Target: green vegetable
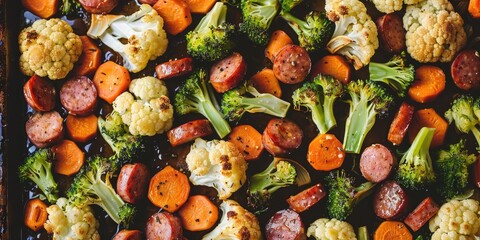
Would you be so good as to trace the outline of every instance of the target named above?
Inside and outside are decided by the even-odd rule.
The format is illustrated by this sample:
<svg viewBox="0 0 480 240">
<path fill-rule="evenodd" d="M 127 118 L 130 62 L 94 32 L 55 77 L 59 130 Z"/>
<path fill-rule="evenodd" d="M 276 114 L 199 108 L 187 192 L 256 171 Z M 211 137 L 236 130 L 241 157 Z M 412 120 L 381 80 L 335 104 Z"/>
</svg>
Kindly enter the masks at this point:
<svg viewBox="0 0 480 240">
<path fill-rule="evenodd" d="M 404 97 L 408 89 L 414 81 L 415 70 L 413 65 L 405 65 L 405 52 L 400 55 L 396 55 L 389 60 L 388 62 L 384 63 L 370 62 L 369 66 L 370 80 L 377 82 L 382 82 L 386 84 L 392 88 L 396 92 L 399 97 Z"/>
<path fill-rule="evenodd" d="M 32 154 L 28 156 L 23 164 L 19 166 L 19 178 L 23 183 L 29 179 L 35 183 L 43 193 L 47 199 L 50 203 L 55 203 L 58 198 L 58 189 L 57 184 L 54 179 L 52 172 L 52 162 L 54 158 L 54 153 L 48 148 L 44 149 L 40 149 L 36 151 Z"/>
<path fill-rule="evenodd" d="M 67 15 L 73 14 L 77 12 L 81 7 L 81 4 L 77 1 L 79 0 L 62 0 L 62 3 L 60 7 L 62 14 Z"/>
<path fill-rule="evenodd" d="M 368 230 L 366 226 L 363 226 L 358 228 L 358 240 L 369 240 L 370 238 L 368 232 Z"/>
<path fill-rule="evenodd" d="M 282 12 L 290 12 L 293 8 L 297 6 L 304 1 L 302 0 L 279 0 L 281 6 Z"/>
<path fill-rule="evenodd" d="M 240 25 L 240 31 L 245 34 L 255 44 L 263 46 L 267 44 L 269 36 L 268 31 L 270 26 L 278 12 L 280 6 L 278 0 L 241 0 L 241 6 L 243 21 Z"/>
<path fill-rule="evenodd" d="M 463 133 L 467 133 L 472 132 L 477 142 L 477 147 L 478 145 L 480 149 L 480 131 L 478 125 L 480 122 L 480 98 L 475 99 L 469 95 L 461 95 L 454 100 L 450 109 L 445 112 L 445 116 L 449 123 L 454 122 L 456 127 L 459 131 Z"/>
</svg>

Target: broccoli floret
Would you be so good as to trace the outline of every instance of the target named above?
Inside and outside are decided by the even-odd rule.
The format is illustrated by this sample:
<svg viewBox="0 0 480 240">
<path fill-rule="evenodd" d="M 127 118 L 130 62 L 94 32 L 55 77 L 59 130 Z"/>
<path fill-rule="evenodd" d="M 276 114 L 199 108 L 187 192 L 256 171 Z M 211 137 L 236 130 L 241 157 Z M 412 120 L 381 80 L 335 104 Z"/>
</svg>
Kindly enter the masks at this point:
<svg viewBox="0 0 480 240">
<path fill-rule="evenodd" d="M 279 9 L 279 4 L 278 0 L 242 0 L 241 6 L 243 21 L 240 25 L 240 31 L 247 35 L 250 40 L 255 44 L 263 46 L 267 44 L 268 40 L 268 32 L 269 28 Z"/>
<path fill-rule="evenodd" d="M 351 98 L 348 102 L 350 106 L 349 115 L 346 121 L 345 133 L 343 142 L 345 151 L 351 153 L 359 153 L 361 149 L 364 139 L 375 123 L 377 115 L 381 116 L 386 115 L 390 107 L 394 102 L 393 96 L 387 93 L 386 90 L 376 83 L 369 81 L 358 80 L 350 82 L 347 86 L 347 91 Z"/>
<path fill-rule="evenodd" d="M 388 85 L 396 92 L 399 97 L 404 97 L 408 89 L 414 81 L 415 70 L 413 65 L 405 65 L 405 54 L 404 52 L 400 55 L 396 55 L 390 59 L 387 63 L 370 62 L 369 67 L 370 80 L 377 82 L 382 82 Z"/>
<path fill-rule="evenodd" d="M 328 19 L 324 13 L 316 12 L 311 12 L 307 14 L 304 21 L 297 18 L 291 14 L 287 12 L 281 11 L 281 17 L 288 21 L 289 24 L 292 28 L 297 34 L 300 45 L 309 51 L 314 51 L 318 50 L 323 49 L 332 36 L 335 28 L 335 24 Z"/>
<path fill-rule="evenodd" d="M 479 147 L 480 147 L 480 131 L 477 125 L 479 124 L 480 120 L 480 97 L 474 103 L 474 98 L 469 95 L 462 95 L 453 101 L 451 108 L 445 112 L 445 116 L 449 123 L 454 122 L 457 129 L 461 132 L 465 133 L 472 132 L 476 140 Z"/>
<path fill-rule="evenodd" d="M 104 119 L 101 117 L 98 118 L 98 125 L 99 131 L 103 138 L 115 153 L 110 159 L 114 164 L 114 171 L 118 170 L 119 167 L 127 163 L 130 163 L 135 160 L 144 153 L 146 148 L 144 139 L 140 136 L 135 136 L 129 133 L 128 128 L 123 122 L 119 113 L 114 111 Z"/>
<path fill-rule="evenodd" d="M 473 154 L 469 154 L 465 146 L 465 142 L 462 140 L 458 143 L 450 145 L 448 150 L 440 150 L 434 165 L 437 173 L 437 183 L 438 187 L 436 188 L 439 193 L 444 199 L 449 200 L 456 196 L 464 194 L 468 183 L 468 166 L 476 162 L 476 156 Z"/>
<path fill-rule="evenodd" d="M 352 212 L 357 203 L 369 194 L 371 189 L 376 185 L 370 182 L 366 182 L 362 184 L 357 187 L 354 186 L 354 178 L 347 175 L 347 173 L 343 169 L 339 170 L 332 171 L 327 175 L 326 179 L 326 183 L 329 188 L 327 199 L 327 208 L 328 214 L 330 218 L 334 218 L 340 220 L 345 220 Z"/>
<path fill-rule="evenodd" d="M 231 131 L 231 127 L 217 108 L 217 103 L 211 87 L 207 83 L 207 72 L 203 69 L 199 69 L 190 75 L 185 82 L 179 89 L 175 95 L 175 109 L 179 115 L 184 115 L 193 112 L 200 113 L 208 119 L 215 129 L 218 135 L 222 138 L 226 136 Z"/>
<path fill-rule="evenodd" d="M 228 4 L 234 7 L 240 8 L 241 2 L 241 0 L 221 0 L 221 2 Z"/>
<path fill-rule="evenodd" d="M 58 190 L 56 181 L 54 179 L 52 172 L 52 161 L 54 158 L 54 153 L 49 149 L 39 149 L 32 154 L 28 156 L 23 164 L 19 168 L 19 178 L 23 183 L 29 179 L 35 183 L 43 193 L 47 199 L 50 203 L 55 203 L 58 198 Z"/>
<path fill-rule="evenodd" d="M 334 78 L 326 75 L 319 75 L 314 78 L 313 82 L 306 82 L 299 88 L 294 91 L 292 97 L 294 109 L 299 110 L 302 105 L 312 112 L 312 120 L 316 125 L 321 134 L 327 133 L 332 127 L 336 126 L 336 121 L 333 109 L 334 103 L 337 98 L 343 94 L 344 90 L 342 83 Z"/>
<path fill-rule="evenodd" d="M 77 10 L 81 8 L 81 4 L 76 0 L 62 0 L 62 3 L 60 7 L 62 14 L 67 15 L 72 14 L 77 12 Z"/>
<path fill-rule="evenodd" d="M 278 117 L 285 117 L 289 108 L 290 103 L 268 93 L 259 93 L 256 88 L 249 84 L 230 90 L 224 93 L 221 104 L 221 108 L 224 115 L 231 121 L 239 121 L 245 112 L 256 113 L 264 113 Z"/>
<path fill-rule="evenodd" d="M 107 214 L 111 217 L 114 222 L 128 226 L 131 222 L 136 212 L 133 206 L 124 202 L 120 196 L 116 193 L 110 182 L 110 178 L 113 172 L 112 170 L 116 168 L 112 162 L 108 159 L 97 156 L 94 156 L 88 160 L 88 164 L 84 165 L 74 179 L 72 184 L 67 191 L 67 196 L 71 204 L 77 206 L 82 206 L 95 204 L 104 209 Z"/>
<path fill-rule="evenodd" d="M 418 190 L 423 190 L 427 186 L 435 182 L 436 178 L 432 163 L 431 157 L 429 151 L 430 145 L 434 135 L 435 128 L 431 128 L 423 127 L 418 133 L 410 147 L 401 158 L 396 176 L 396 180 L 403 186 L 409 189 Z"/>
<path fill-rule="evenodd" d="M 275 192 L 280 188 L 289 186 L 295 183 L 297 173 L 295 168 L 292 164 L 287 161 L 282 160 L 278 161 L 273 160 L 270 164 L 265 170 L 252 176 L 250 179 L 250 183 L 249 187 L 247 191 L 247 197 L 248 205 L 254 209 L 257 213 L 265 212 L 268 208 L 271 196 Z"/>
<path fill-rule="evenodd" d="M 192 56 L 203 61 L 212 62 L 220 59 L 231 53 L 233 48 L 232 35 L 235 29 L 233 25 L 226 22 L 227 6 L 221 2 L 217 2 L 214 6 L 201 20 L 194 30 L 188 32 L 186 36 L 187 46 L 187 52 Z"/>
<path fill-rule="evenodd" d="M 290 12 L 293 8 L 297 6 L 304 1 L 302 0 L 279 0 L 281 6 L 282 12 Z"/>
</svg>

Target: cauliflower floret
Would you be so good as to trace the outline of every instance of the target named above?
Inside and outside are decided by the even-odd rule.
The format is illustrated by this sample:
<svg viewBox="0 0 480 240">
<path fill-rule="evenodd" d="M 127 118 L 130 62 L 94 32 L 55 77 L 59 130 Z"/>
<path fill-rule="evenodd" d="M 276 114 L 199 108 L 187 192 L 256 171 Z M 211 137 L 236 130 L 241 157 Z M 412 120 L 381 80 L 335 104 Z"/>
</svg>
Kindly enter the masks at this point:
<svg viewBox="0 0 480 240">
<path fill-rule="evenodd" d="M 390 13 L 401 10 L 403 5 L 403 0 L 372 0 L 372 1 L 378 11 L 385 13 Z"/>
<path fill-rule="evenodd" d="M 21 54 L 20 59 L 20 69 L 26 75 L 31 76 L 35 74 L 42 77 L 47 77 L 53 80 L 62 79 L 73 69 L 75 63 L 78 59 L 82 52 L 82 43 L 79 36 L 74 33 L 72 27 L 65 21 L 57 18 L 53 18 L 48 20 L 43 19 L 35 21 L 31 26 L 22 30 L 18 39 Z"/>
<path fill-rule="evenodd" d="M 429 221 L 429 229 L 433 234 L 431 240 L 470 240 L 478 239 L 475 237 L 480 237 L 480 206 L 478 201 L 472 199 L 460 200 L 452 200 L 442 205 L 436 216 Z"/>
<path fill-rule="evenodd" d="M 353 61 L 354 66 L 357 70 L 368 64 L 375 51 L 379 47 L 377 29 L 375 24 L 367 13 L 367 10 L 364 4 L 358 0 L 326 0 L 325 10 L 329 19 L 335 22 L 336 27 L 332 38 L 327 45 L 327 50 L 331 53 L 335 53 L 343 55 Z"/>
<path fill-rule="evenodd" d="M 129 126 L 129 132 L 133 135 L 152 136 L 156 134 L 160 134 L 171 129 L 173 122 L 173 108 L 168 97 L 168 92 L 164 82 L 153 77 L 142 77 L 144 78 L 135 79 L 130 83 L 129 90 L 131 92 L 125 92 L 118 96 L 113 103 L 114 111 L 118 112 L 122 118 L 122 122 Z"/>
<path fill-rule="evenodd" d="M 310 225 L 307 231 L 307 237 L 313 237 L 316 239 L 322 240 L 326 239 L 333 240 L 356 240 L 356 236 L 353 227 L 349 223 L 335 219 L 320 218 L 318 219 Z"/>
<path fill-rule="evenodd" d="M 53 234 L 53 240 L 78 240 L 82 239 L 93 240 L 100 240 L 100 236 L 98 232 L 99 222 L 95 219 L 93 211 L 88 205 L 81 208 L 68 204 L 68 200 L 65 198 L 59 198 L 56 203 L 47 208 L 48 219 L 44 225 L 44 227 L 48 233 Z"/>
<path fill-rule="evenodd" d="M 190 151 L 186 157 L 186 161 L 191 174 L 189 180 L 195 185 L 201 185 L 213 187 L 218 191 L 218 197 L 223 200 L 228 198 L 246 182 L 246 174 L 247 164 L 242 153 L 232 143 L 221 140 L 206 141 L 200 138 L 197 138 L 192 146 Z"/>
<path fill-rule="evenodd" d="M 447 0 L 429 0 L 413 5 L 407 7 L 403 20 L 403 25 L 406 31 L 406 42 L 407 50 L 412 58 L 420 62 L 447 62 L 451 61 L 458 51 L 465 46 L 467 38 L 463 26 L 463 20 L 459 14 L 455 12 L 451 3 Z"/>
<path fill-rule="evenodd" d="M 202 240 L 226 239 L 233 240 L 237 240 L 245 239 L 254 240 L 261 239 L 261 232 L 258 220 L 257 219 L 254 214 L 251 213 L 245 209 L 236 202 L 232 200 L 226 200 L 219 206 L 222 212 L 222 216 L 220 222 L 215 229 L 203 236 Z"/>
</svg>

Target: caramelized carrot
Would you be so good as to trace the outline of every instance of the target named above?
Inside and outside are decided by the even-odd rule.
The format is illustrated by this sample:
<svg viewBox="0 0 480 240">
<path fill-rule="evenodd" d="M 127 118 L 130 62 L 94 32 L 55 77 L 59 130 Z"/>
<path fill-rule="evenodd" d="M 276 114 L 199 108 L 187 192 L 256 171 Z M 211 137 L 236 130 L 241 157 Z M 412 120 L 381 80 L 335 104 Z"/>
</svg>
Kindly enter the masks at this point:
<svg viewBox="0 0 480 240">
<path fill-rule="evenodd" d="M 49 18 L 56 14 L 57 11 L 59 7 L 59 0 L 40 0 L 42 1 L 36 0 L 21 0 L 23 6 L 28 10 L 39 17 L 45 19 Z"/>
<path fill-rule="evenodd" d="M 152 204 L 165 210 L 172 213 L 176 211 L 186 202 L 190 192 L 190 188 L 189 181 L 186 175 L 178 171 L 171 166 L 167 166 L 160 171 L 151 178 L 148 193 L 148 197 Z"/>
<path fill-rule="evenodd" d="M 259 92 L 264 93 L 269 93 L 275 96 L 280 98 L 282 94 L 282 90 L 278 80 L 275 76 L 273 71 L 272 69 L 264 68 L 264 69 L 252 76 L 249 81 Z"/>
<path fill-rule="evenodd" d="M 342 143 L 332 134 L 320 134 L 315 138 L 313 139 L 309 145 L 307 156 L 307 160 L 315 170 L 329 171 L 341 167 L 345 158 L 345 152 Z"/>
<path fill-rule="evenodd" d="M 262 142 L 262 135 L 253 127 L 249 125 L 240 125 L 235 127 L 234 127 L 228 136 L 228 141 L 234 144 L 241 153 L 245 156 L 245 160 L 254 160 L 260 157 L 261 153 L 262 153 L 264 148 Z"/>
<path fill-rule="evenodd" d="M 446 83 L 446 78 L 444 73 L 442 69 L 438 67 L 434 66 L 427 65 L 423 65 L 415 70 L 415 79 L 412 85 L 408 90 L 408 94 L 411 99 L 417 102 L 422 103 L 430 102 L 436 99 L 438 95 L 444 91 Z"/>
<path fill-rule="evenodd" d="M 391 124 L 390 127 L 388 135 L 388 141 L 389 141 L 395 145 L 400 145 L 410 124 L 414 111 L 414 107 L 405 102 L 403 102 L 394 118 L 394 119 Z"/>
<path fill-rule="evenodd" d="M 93 114 L 84 117 L 69 115 L 66 118 L 66 127 L 68 136 L 74 141 L 77 142 L 84 143 L 94 138 L 97 133 L 97 117 Z"/>
<path fill-rule="evenodd" d="M 469 3 L 468 7 L 468 11 L 473 18 L 480 18 L 480 0 L 470 0 Z"/>
<path fill-rule="evenodd" d="M 98 96 L 107 102 L 111 104 L 115 99 L 115 98 L 128 89 L 130 82 L 130 77 L 129 73 L 127 69 L 111 61 L 108 61 L 99 66 L 94 76 L 93 81 L 98 93 Z"/>
<path fill-rule="evenodd" d="M 99 47 L 87 36 L 80 36 L 82 43 L 82 53 L 79 58 L 72 72 L 73 75 L 82 76 L 89 76 L 93 75 L 101 63 L 101 57 L 102 53 Z"/>
<path fill-rule="evenodd" d="M 436 112 L 432 107 L 427 109 L 422 109 L 415 112 L 412 119 L 408 132 L 409 138 L 410 143 L 412 143 L 415 137 L 422 127 L 436 128 L 430 147 L 433 148 L 440 146 L 443 144 L 446 132 L 448 127 L 448 123 L 439 115 Z"/>
<path fill-rule="evenodd" d="M 351 68 L 350 64 L 346 61 L 344 57 L 339 55 L 327 55 L 322 58 L 316 62 L 312 68 L 311 74 L 312 78 L 320 74 L 330 75 L 331 76 L 345 84 L 349 83 L 351 79 Z"/>
<path fill-rule="evenodd" d="M 208 13 L 216 2 L 216 0 L 185 0 L 189 8 L 192 13 L 197 13 L 204 14 Z"/>
<path fill-rule="evenodd" d="M 182 226 L 189 231 L 201 231 L 210 229 L 216 222 L 218 218 L 218 210 L 217 206 L 204 195 L 195 195 L 191 196 L 178 212 L 178 214 L 182 222 Z"/>
<path fill-rule="evenodd" d="M 36 199 L 32 199 L 27 202 L 25 209 L 24 222 L 26 226 L 30 229 L 34 231 L 38 231 L 42 229 L 45 222 L 46 222 L 48 215 L 46 210 L 47 206 L 44 202 L 37 198 Z"/>
<path fill-rule="evenodd" d="M 64 139 L 60 142 L 52 147 L 52 152 L 55 154 L 54 171 L 59 174 L 69 176 L 76 174 L 80 170 L 84 163 L 85 159 L 84 153 L 73 141 Z"/>
<path fill-rule="evenodd" d="M 173 35 L 177 35 L 186 29 L 191 23 L 192 19 L 189 7 L 184 0 L 160 0 L 155 3 L 153 7 L 164 20 L 165 28 L 166 32 Z"/>
<path fill-rule="evenodd" d="M 280 30 L 275 30 L 277 31 L 273 32 L 268 44 L 265 50 L 265 56 L 273 62 L 275 56 L 278 52 L 280 49 L 289 44 L 293 44 L 293 42 L 291 38 L 284 31 Z"/>
<path fill-rule="evenodd" d="M 402 222 L 394 221 L 383 221 L 376 230 L 374 234 L 374 240 L 393 240 L 391 239 L 400 240 L 412 240 L 413 238 L 411 234 L 407 228 Z"/>
</svg>

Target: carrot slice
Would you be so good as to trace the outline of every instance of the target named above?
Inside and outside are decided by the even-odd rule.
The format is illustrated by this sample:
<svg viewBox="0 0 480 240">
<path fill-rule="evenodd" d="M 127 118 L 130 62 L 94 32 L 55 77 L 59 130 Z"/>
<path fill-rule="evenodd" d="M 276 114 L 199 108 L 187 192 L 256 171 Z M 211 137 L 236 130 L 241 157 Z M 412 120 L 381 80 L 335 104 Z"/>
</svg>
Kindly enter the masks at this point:
<svg viewBox="0 0 480 240">
<path fill-rule="evenodd" d="M 45 19 L 49 18 L 56 14 L 57 11 L 59 7 L 59 0 L 40 0 L 42 1 L 36 0 L 22 0 L 22 5 L 28 10 L 39 17 Z"/>
<path fill-rule="evenodd" d="M 254 160 L 260 157 L 260 156 L 263 151 L 264 147 L 262 143 L 262 135 L 253 127 L 249 125 L 239 125 L 232 129 L 228 137 L 228 141 L 234 144 L 241 153 L 245 156 L 245 160 Z"/>
<path fill-rule="evenodd" d="M 99 66 L 94 76 L 93 81 L 98 93 L 98 96 L 107 102 L 111 104 L 115 99 L 115 98 L 128 89 L 130 82 L 130 77 L 129 73 L 127 69 L 111 61 L 108 61 Z"/>
<path fill-rule="evenodd" d="M 316 77 L 318 74 L 322 74 L 329 75 L 340 81 L 344 84 L 348 84 L 351 79 L 351 67 L 347 60 L 343 56 L 337 55 L 326 55 L 315 63 L 312 68 L 311 74 L 312 78 Z"/>
<path fill-rule="evenodd" d="M 342 143 L 332 134 L 320 134 L 310 142 L 307 155 L 307 160 L 315 170 L 329 171 L 341 167 L 345 158 L 345 152 Z"/>
<path fill-rule="evenodd" d="M 52 147 L 52 151 L 55 155 L 54 170 L 56 173 L 68 176 L 75 174 L 80 170 L 84 163 L 85 159 L 84 153 L 73 141 L 64 139 L 60 142 Z"/>
<path fill-rule="evenodd" d="M 156 2 L 153 7 L 164 20 L 164 25 L 166 32 L 173 35 L 177 35 L 186 29 L 191 23 L 192 19 L 189 7 L 184 0 L 162 0 Z"/>
<path fill-rule="evenodd" d="M 265 56 L 273 62 L 275 56 L 278 52 L 279 50 L 285 46 L 293 43 L 292 39 L 285 32 L 281 30 L 275 30 L 277 31 L 273 32 L 271 36 L 268 44 L 265 50 Z"/>
<path fill-rule="evenodd" d="M 97 132 L 97 117 L 93 114 L 84 117 L 69 115 L 66 118 L 66 127 L 68 135 L 73 141 L 77 142 L 84 143 L 90 140 L 96 136 Z"/>
<path fill-rule="evenodd" d="M 190 187 L 188 179 L 186 175 L 178 171 L 171 166 L 167 166 L 160 171 L 151 178 L 148 193 L 148 197 L 151 202 L 156 206 L 162 208 L 167 211 L 172 213 L 176 211 L 186 202 L 190 192 Z"/>
<path fill-rule="evenodd" d="M 427 127 L 436 129 L 432 140 L 430 148 L 434 148 L 442 145 L 447 131 L 448 125 L 447 121 L 442 118 L 432 107 L 427 109 L 422 109 L 415 112 L 412 119 L 408 132 L 409 138 L 410 143 L 412 143 L 415 137 L 422 127 Z"/>
<path fill-rule="evenodd" d="M 415 70 L 415 80 L 412 85 L 408 90 L 408 94 L 411 99 L 417 102 L 422 103 L 430 102 L 434 100 L 444 91 L 446 83 L 446 78 L 444 73 L 442 69 L 438 67 L 434 66 L 427 65 L 423 65 Z"/>
<path fill-rule="evenodd" d="M 216 0 L 185 0 L 189 8 L 192 13 L 197 13 L 204 14 L 208 13 L 216 2 Z"/>
<path fill-rule="evenodd" d="M 260 93 L 269 93 L 279 98 L 280 98 L 282 94 L 282 90 L 278 80 L 275 76 L 275 75 L 272 69 L 264 68 L 264 69 L 252 76 L 249 81 Z"/>
<path fill-rule="evenodd" d="M 407 228 L 402 222 L 394 221 L 383 221 L 376 230 L 374 234 L 374 240 L 389 240 L 393 239 L 398 240 L 409 240 L 413 239 L 412 235 Z"/>
<path fill-rule="evenodd" d="M 473 18 L 480 18 L 480 0 L 470 0 L 469 3 L 468 7 L 468 11 Z"/>
<path fill-rule="evenodd" d="M 101 58 L 102 53 L 99 47 L 87 36 L 80 36 L 82 43 L 82 53 L 79 58 L 72 72 L 73 75 L 82 76 L 89 76 L 93 75 L 101 63 Z"/>
<path fill-rule="evenodd" d="M 47 206 L 44 202 L 37 198 L 36 199 L 32 199 L 27 202 L 25 209 L 24 222 L 27 227 L 34 231 L 38 231 L 42 229 L 44 224 L 47 220 L 48 214 L 46 210 Z"/>
<path fill-rule="evenodd" d="M 218 218 L 218 210 L 217 206 L 204 195 L 195 195 L 191 196 L 178 212 L 180 218 L 182 222 L 182 226 L 187 230 L 192 231 L 201 231 L 210 229 L 216 222 Z"/>
</svg>

